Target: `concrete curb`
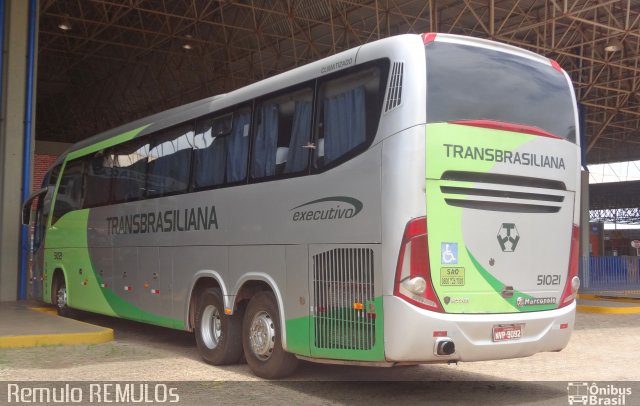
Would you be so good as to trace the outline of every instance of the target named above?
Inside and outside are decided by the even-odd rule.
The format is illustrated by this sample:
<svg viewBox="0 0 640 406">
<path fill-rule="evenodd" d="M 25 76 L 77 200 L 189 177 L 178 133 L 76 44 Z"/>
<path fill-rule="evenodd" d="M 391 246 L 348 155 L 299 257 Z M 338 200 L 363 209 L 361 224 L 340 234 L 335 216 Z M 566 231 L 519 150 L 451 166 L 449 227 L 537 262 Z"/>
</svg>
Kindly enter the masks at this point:
<svg viewBox="0 0 640 406">
<path fill-rule="evenodd" d="M 585 294 L 579 294 L 577 299 L 589 300 L 608 301 L 612 302 L 631 303 L 638 304 L 640 307 L 640 298 L 623 297 L 607 295 Z"/>
<path fill-rule="evenodd" d="M 640 314 L 640 307 L 615 307 L 599 306 L 581 305 L 577 305 L 577 311 L 579 312 L 607 314 Z"/>
<path fill-rule="evenodd" d="M 42 334 L 27 335 L 5 336 L 0 336 L 0 348 L 23 348 L 43 346 L 83 344 L 97 344 L 112 341 L 114 337 L 112 329 L 105 328 L 80 321 L 74 320 L 76 322 L 91 326 L 100 330 L 93 332 Z M 59 317 L 54 309 L 46 308 L 29 308 L 29 310 L 36 311 L 48 314 L 54 317 Z"/>
</svg>

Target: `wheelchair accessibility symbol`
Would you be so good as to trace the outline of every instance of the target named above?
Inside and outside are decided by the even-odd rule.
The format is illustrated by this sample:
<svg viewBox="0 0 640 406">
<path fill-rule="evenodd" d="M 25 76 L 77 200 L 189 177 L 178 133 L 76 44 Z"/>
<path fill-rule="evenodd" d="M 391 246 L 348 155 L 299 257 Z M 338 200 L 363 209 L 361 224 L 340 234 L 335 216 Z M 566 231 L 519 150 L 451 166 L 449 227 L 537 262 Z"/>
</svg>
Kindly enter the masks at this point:
<svg viewBox="0 0 640 406">
<path fill-rule="evenodd" d="M 458 264 L 458 244 L 449 242 L 441 242 L 441 260 L 442 264 Z"/>
</svg>

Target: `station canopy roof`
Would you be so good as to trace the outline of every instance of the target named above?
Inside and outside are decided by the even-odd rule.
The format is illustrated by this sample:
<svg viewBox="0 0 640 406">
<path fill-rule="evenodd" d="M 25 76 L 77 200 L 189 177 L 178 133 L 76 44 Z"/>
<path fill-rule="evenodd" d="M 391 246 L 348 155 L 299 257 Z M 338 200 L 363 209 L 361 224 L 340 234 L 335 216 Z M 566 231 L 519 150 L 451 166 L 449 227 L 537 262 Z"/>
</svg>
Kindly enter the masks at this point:
<svg viewBox="0 0 640 406">
<path fill-rule="evenodd" d="M 228 91 L 352 47 L 381 38 L 404 33 L 445 32 L 492 39 L 525 48 L 557 60 L 573 80 L 578 100 L 585 112 L 586 128 L 585 146 L 589 163 L 640 159 L 640 1 L 636 0 L 247 0 L 40 0 L 36 139 L 41 140 L 74 142 L 129 121 L 192 101 Z"/>
</svg>

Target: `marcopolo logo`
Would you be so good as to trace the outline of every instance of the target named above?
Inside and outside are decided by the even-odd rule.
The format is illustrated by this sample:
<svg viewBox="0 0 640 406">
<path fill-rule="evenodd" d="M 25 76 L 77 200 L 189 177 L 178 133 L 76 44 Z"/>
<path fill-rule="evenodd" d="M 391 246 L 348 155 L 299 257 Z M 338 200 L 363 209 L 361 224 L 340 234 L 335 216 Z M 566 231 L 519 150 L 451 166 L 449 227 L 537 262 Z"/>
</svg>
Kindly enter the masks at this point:
<svg viewBox="0 0 640 406">
<path fill-rule="evenodd" d="M 463 297 L 453 297 L 445 296 L 444 299 L 445 304 L 451 304 L 449 303 L 456 304 L 468 304 L 469 302 L 469 298 Z"/>
<path fill-rule="evenodd" d="M 518 307 L 533 306 L 543 305 L 556 304 L 556 297 L 543 297 L 537 298 L 533 297 L 529 298 L 522 297 L 518 297 L 516 301 Z"/>
<path fill-rule="evenodd" d="M 319 221 L 349 219 L 355 217 L 363 208 L 363 203 L 355 198 L 343 196 L 332 196 L 315 200 L 302 204 L 291 209 L 292 215 L 292 221 L 296 222 L 303 221 Z"/>
</svg>

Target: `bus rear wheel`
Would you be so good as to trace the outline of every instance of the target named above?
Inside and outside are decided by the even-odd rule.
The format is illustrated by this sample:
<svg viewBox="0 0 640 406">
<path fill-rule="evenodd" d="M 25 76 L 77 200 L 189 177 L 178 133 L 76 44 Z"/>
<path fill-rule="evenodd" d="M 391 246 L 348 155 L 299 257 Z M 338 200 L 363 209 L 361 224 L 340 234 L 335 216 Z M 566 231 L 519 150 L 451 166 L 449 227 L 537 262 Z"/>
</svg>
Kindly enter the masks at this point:
<svg viewBox="0 0 640 406">
<path fill-rule="evenodd" d="M 196 342 L 202 358 L 208 363 L 215 365 L 224 365 L 238 363 L 242 355 L 242 344 L 240 338 L 242 326 L 242 314 L 239 309 L 233 316 L 225 316 L 223 298 L 220 290 L 216 288 L 210 288 L 203 291 L 199 298 L 195 322 L 196 328 Z"/>
<path fill-rule="evenodd" d="M 283 350 L 281 339 L 281 327 L 276 299 L 273 293 L 264 291 L 258 293 L 250 300 L 245 313 L 242 329 L 242 341 L 247 362 L 253 373 L 260 377 L 268 379 L 276 379 L 285 377 L 294 372 L 298 364 L 298 359 L 292 354 Z"/>
</svg>

